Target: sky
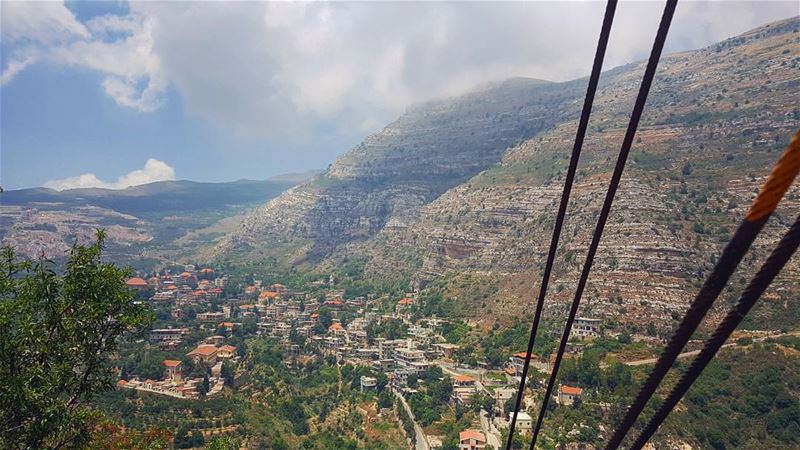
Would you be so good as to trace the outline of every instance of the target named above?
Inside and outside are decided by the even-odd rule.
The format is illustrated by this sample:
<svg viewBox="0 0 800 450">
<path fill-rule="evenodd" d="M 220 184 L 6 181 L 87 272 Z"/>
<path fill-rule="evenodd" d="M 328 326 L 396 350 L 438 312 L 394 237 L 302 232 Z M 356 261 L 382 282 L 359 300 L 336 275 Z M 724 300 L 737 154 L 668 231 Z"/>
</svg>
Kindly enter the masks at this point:
<svg viewBox="0 0 800 450">
<path fill-rule="evenodd" d="M 114 188 L 170 179 L 213 181 L 266 178 L 278 174 L 324 168 L 340 155 L 402 114 L 406 107 L 433 98 L 460 94 L 488 82 L 521 76 L 560 81 L 586 77 L 590 68 L 605 2 L 377 2 L 363 3 L 155 2 L 2 2 L 0 8 L 0 184 L 5 189 L 45 186 L 57 189 L 92 186 Z M 681 0 L 666 45 L 667 52 L 699 48 L 761 25 L 800 14 L 798 2 L 704 2 Z M 623 2 L 619 4 L 605 63 L 606 69 L 647 57 L 664 2 Z"/>
</svg>

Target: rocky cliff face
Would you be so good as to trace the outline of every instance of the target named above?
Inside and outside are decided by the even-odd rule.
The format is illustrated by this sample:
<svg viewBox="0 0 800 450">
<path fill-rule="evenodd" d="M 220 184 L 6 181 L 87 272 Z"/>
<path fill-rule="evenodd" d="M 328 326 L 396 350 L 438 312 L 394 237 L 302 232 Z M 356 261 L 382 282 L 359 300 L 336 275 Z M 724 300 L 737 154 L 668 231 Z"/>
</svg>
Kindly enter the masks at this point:
<svg viewBox="0 0 800 450">
<path fill-rule="evenodd" d="M 317 260 L 331 255 L 339 245 L 370 238 L 384 228 L 402 228 L 417 222 L 421 208 L 448 190 L 498 162 L 507 149 L 575 115 L 578 107 L 576 100 L 581 94 L 582 82 L 556 84 L 530 79 L 512 79 L 457 98 L 434 101 L 415 107 L 380 132 L 368 137 L 358 146 L 338 159 L 327 171 L 312 182 L 291 191 L 255 212 L 244 226 L 219 247 L 221 252 L 237 249 L 247 252 L 261 249 L 265 239 L 290 235 L 293 242 L 302 242 L 302 250 L 294 253 L 295 258 Z"/>
<path fill-rule="evenodd" d="M 252 253 L 262 242 L 298 260 L 330 262 L 345 254 L 369 258 L 371 274 L 382 277 L 402 273 L 422 282 L 447 274 L 469 273 L 500 280 L 500 290 L 479 307 L 484 317 L 518 314 L 527 309 L 544 260 L 586 82 L 546 83 L 520 79 L 503 83 L 460 98 L 429 103 L 416 108 L 339 159 L 323 176 L 286 194 L 255 212 L 244 228 L 227 239 L 221 251 L 238 246 Z M 701 50 L 663 57 L 592 274 L 583 313 L 670 326 L 673 314 L 685 307 L 792 134 L 800 127 L 800 18 L 777 22 Z M 561 243 L 550 305 L 551 311 L 560 311 L 571 296 L 600 207 L 645 65 L 638 62 L 603 73 Z M 746 264 L 754 266 L 800 211 L 800 190 L 792 190 Z M 775 287 L 780 302 L 797 291 L 800 268 L 796 257 Z M 290 242 L 295 245 L 277 247 L 274 242 Z"/>
</svg>

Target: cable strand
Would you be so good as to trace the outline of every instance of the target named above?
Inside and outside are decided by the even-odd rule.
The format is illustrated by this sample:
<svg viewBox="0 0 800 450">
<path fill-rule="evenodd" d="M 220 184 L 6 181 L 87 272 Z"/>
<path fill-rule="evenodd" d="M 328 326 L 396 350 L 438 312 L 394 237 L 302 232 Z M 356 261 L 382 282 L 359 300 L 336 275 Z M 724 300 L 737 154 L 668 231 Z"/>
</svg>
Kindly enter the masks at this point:
<svg viewBox="0 0 800 450">
<path fill-rule="evenodd" d="M 706 280 L 683 318 L 672 338 L 659 357 L 656 364 L 606 446 L 604 450 L 610 450 L 618 448 L 664 377 L 709 310 L 743 257 L 800 170 L 800 130 L 793 138 L 754 201 L 747 216 L 741 223 L 723 251 L 719 260 Z"/>
<path fill-rule="evenodd" d="M 800 217 L 798 217 L 790 229 L 779 242 L 759 271 L 746 288 L 735 307 L 731 309 L 706 343 L 700 353 L 693 361 L 690 367 L 684 374 L 656 413 L 633 443 L 630 450 L 640 450 L 647 442 L 700 375 L 755 304 L 792 256 L 800 245 Z"/>
<path fill-rule="evenodd" d="M 570 333 L 591 268 L 598 247 L 615 197 L 644 107 L 655 75 L 663 48 L 677 4 L 677 0 L 667 0 L 647 65 L 615 167 L 604 202 L 585 261 L 576 292 L 563 333 L 557 354 L 542 403 L 530 444 L 530 450 L 534 449 L 542 424 L 549 399 L 552 394 L 553 388 Z"/>
<path fill-rule="evenodd" d="M 600 76 L 616 8 L 617 0 L 608 0 L 586 93 L 567 173 L 565 179 L 558 212 L 556 218 L 545 267 L 536 305 L 518 390 L 515 404 L 505 449 L 509 450 L 512 444 L 515 426 L 525 386 L 536 335 L 555 257 L 578 164 Z"/>
</svg>

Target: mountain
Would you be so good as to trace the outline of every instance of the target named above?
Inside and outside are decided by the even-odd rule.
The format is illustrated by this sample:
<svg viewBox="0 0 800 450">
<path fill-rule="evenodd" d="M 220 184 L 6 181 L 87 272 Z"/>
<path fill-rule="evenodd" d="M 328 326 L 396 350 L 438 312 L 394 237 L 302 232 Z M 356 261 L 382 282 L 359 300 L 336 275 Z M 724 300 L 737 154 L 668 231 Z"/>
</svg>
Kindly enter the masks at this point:
<svg viewBox="0 0 800 450">
<path fill-rule="evenodd" d="M 59 191 L 46 188 L 38 188 L 14 190 L 3 193 L 1 198 L 4 205 L 25 205 L 33 203 L 61 203 L 67 205 L 79 205 L 88 204 L 130 214 L 159 212 L 164 211 L 189 211 L 207 208 L 216 208 L 233 205 L 260 202 L 276 196 L 285 190 L 312 177 L 314 172 L 306 174 L 287 174 L 260 181 L 244 180 L 220 183 L 198 182 L 184 180 L 156 182 L 129 187 L 121 190 L 97 188 L 84 188 Z"/>
<path fill-rule="evenodd" d="M 517 316 L 528 310 L 544 259 L 587 79 L 558 83 L 519 78 L 491 85 L 459 97 L 433 101 L 409 109 L 404 115 L 339 158 L 327 171 L 256 209 L 215 247 L 216 256 L 255 259 L 271 256 L 315 270 L 327 270 L 353 259 L 364 262 L 366 277 L 397 279 L 438 289 L 459 304 L 459 312 L 489 321 Z M 653 325 L 666 332 L 689 301 L 800 121 L 800 18 L 796 17 L 767 25 L 702 49 L 663 56 L 592 274 L 582 314 Z M 561 244 L 548 313 L 560 313 L 572 293 L 646 63 L 638 62 L 609 70 L 602 75 Z M 777 326 L 799 310 L 786 299 L 798 290 L 800 268 L 795 257 L 768 295 L 766 305 L 754 315 L 759 323 Z M 787 196 L 744 265 L 750 271 L 800 211 L 800 192 L 796 186 Z M 744 282 L 747 271 L 734 284 Z"/>
<path fill-rule="evenodd" d="M 2 214 L 0 236 L 4 244 L 12 244 L 21 254 L 36 257 L 43 252 L 49 257 L 57 259 L 65 254 L 74 240 L 90 240 L 96 228 L 105 228 L 108 234 L 110 255 L 117 260 L 140 266 L 142 258 L 151 263 L 165 257 L 173 257 L 207 244 L 212 244 L 214 235 L 222 234 L 248 209 L 274 197 L 313 176 L 314 172 L 303 174 L 287 174 L 260 181 L 244 180 L 221 183 L 208 183 L 183 180 L 156 182 L 118 190 L 94 188 L 73 189 L 61 191 L 44 188 L 21 189 L 3 192 L 0 196 L 0 210 Z M 187 242 L 189 236 L 193 237 L 194 243 Z"/>
</svg>

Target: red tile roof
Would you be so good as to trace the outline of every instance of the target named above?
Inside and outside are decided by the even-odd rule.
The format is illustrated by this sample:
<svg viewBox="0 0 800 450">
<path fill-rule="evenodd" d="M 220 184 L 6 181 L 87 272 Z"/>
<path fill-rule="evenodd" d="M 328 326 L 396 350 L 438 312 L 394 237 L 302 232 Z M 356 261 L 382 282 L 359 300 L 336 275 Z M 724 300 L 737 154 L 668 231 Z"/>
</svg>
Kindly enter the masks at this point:
<svg viewBox="0 0 800 450">
<path fill-rule="evenodd" d="M 169 367 L 176 367 L 182 364 L 182 362 L 177 360 L 170 360 L 168 359 L 163 361 L 163 365 Z"/>
<path fill-rule="evenodd" d="M 403 305 L 409 305 L 414 303 L 414 299 L 410 298 L 404 298 L 400 300 L 399 299 L 398 304 Z"/>
<path fill-rule="evenodd" d="M 582 388 L 577 387 L 573 387 L 565 385 L 560 386 L 560 392 L 567 395 L 571 395 L 575 396 L 583 394 L 582 393 Z"/>
<path fill-rule="evenodd" d="M 196 349 L 187 354 L 187 356 L 200 355 L 204 356 L 208 356 L 212 355 L 218 351 L 215 345 L 205 344 L 207 345 L 198 345 Z"/>
<path fill-rule="evenodd" d="M 126 283 L 127 286 L 136 287 L 143 287 L 148 286 L 147 282 L 144 279 L 136 277 L 134 277 L 127 280 Z"/>
<path fill-rule="evenodd" d="M 471 429 L 463 431 L 459 433 L 459 441 L 463 441 L 471 439 L 482 442 L 486 442 L 486 439 L 483 433 L 479 431 Z"/>
<path fill-rule="evenodd" d="M 458 375 L 454 377 L 454 380 L 459 383 L 465 383 L 472 382 L 476 381 L 471 377 L 466 375 Z"/>
</svg>

